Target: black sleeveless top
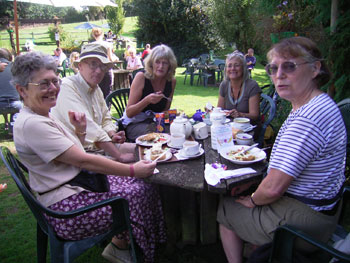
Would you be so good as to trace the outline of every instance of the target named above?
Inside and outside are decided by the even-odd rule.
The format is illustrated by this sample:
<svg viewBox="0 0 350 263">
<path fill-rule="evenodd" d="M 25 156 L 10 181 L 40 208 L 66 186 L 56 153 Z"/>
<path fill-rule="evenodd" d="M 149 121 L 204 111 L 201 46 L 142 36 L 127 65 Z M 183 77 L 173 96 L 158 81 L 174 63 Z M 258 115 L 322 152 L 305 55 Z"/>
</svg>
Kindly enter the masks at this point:
<svg viewBox="0 0 350 263">
<path fill-rule="evenodd" d="M 161 112 L 165 110 L 166 105 L 168 101 L 164 98 L 163 98 L 156 104 L 150 104 L 142 110 L 145 112 L 148 110 L 150 110 L 154 112 Z M 152 85 L 151 80 L 145 78 L 145 83 L 144 88 L 142 94 L 141 100 L 144 98 L 148 95 L 155 92 Z M 163 93 L 166 97 L 169 97 L 171 93 L 172 89 L 172 82 L 170 81 L 166 81 L 165 87 Z"/>
</svg>

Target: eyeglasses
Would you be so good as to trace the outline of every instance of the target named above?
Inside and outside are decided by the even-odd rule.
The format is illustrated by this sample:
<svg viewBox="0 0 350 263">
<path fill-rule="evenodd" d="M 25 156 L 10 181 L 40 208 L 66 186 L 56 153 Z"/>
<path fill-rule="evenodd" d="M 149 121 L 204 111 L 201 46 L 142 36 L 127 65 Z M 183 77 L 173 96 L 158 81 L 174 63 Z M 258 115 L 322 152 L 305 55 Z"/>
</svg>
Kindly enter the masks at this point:
<svg viewBox="0 0 350 263">
<path fill-rule="evenodd" d="M 101 63 L 99 63 L 95 61 L 90 61 L 92 62 L 85 62 L 89 67 L 90 69 L 94 71 L 98 68 L 100 68 L 101 71 L 105 72 L 109 69 L 108 66 Z"/>
<path fill-rule="evenodd" d="M 229 64 L 228 63 L 227 68 L 233 68 L 231 67 L 235 68 L 239 68 L 243 65 L 241 64 Z"/>
<path fill-rule="evenodd" d="M 286 73 L 291 73 L 295 71 L 299 65 L 301 65 L 310 63 L 312 62 L 305 62 L 297 64 L 297 63 L 289 61 L 285 61 L 287 62 L 284 62 L 280 65 L 283 72 Z M 277 72 L 279 67 L 275 64 L 267 64 L 265 68 L 266 71 L 268 75 L 275 75 Z"/>
<path fill-rule="evenodd" d="M 45 90 L 49 89 L 49 88 L 52 83 L 55 87 L 59 88 L 62 82 L 63 81 L 59 78 L 55 79 L 49 80 L 42 81 L 44 82 L 36 83 L 30 82 L 27 84 L 36 85 L 34 86 L 39 86 L 40 88 L 40 90 Z"/>
</svg>

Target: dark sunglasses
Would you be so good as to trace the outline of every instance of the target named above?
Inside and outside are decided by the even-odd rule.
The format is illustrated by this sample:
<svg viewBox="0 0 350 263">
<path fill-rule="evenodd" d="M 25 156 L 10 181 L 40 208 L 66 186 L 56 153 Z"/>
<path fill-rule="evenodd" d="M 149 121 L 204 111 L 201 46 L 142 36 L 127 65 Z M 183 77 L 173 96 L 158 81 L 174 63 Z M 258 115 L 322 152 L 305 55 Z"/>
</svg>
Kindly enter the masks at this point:
<svg viewBox="0 0 350 263">
<path fill-rule="evenodd" d="M 305 62 L 297 64 L 297 63 L 289 61 L 285 61 L 287 62 L 284 62 L 280 65 L 283 72 L 286 73 L 291 73 L 295 71 L 299 65 L 301 65 L 310 63 L 312 62 Z M 268 75 L 275 75 L 277 72 L 279 67 L 275 64 L 267 64 L 265 68 L 266 71 Z"/>
</svg>

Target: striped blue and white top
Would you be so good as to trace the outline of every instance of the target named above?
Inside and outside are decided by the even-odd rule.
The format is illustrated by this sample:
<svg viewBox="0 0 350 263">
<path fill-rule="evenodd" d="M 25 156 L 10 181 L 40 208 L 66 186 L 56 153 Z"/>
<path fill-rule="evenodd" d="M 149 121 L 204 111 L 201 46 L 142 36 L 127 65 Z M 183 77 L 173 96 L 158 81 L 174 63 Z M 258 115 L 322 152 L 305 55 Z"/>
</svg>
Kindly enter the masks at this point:
<svg viewBox="0 0 350 263">
<path fill-rule="evenodd" d="M 283 124 L 279 132 L 273 147 L 269 165 L 269 169 L 274 168 L 279 170 L 295 178 L 294 179 L 288 189 L 287 193 L 312 199 L 330 199 L 337 194 L 345 180 L 344 172 L 345 168 L 346 148 L 347 139 L 345 126 L 340 112 L 337 106 L 331 98 L 326 94 L 322 94 L 312 98 L 309 102 L 298 109 L 291 112 Z M 334 202 L 332 205 L 320 206 L 308 205 L 315 210 L 330 210 L 335 204 Z"/>
</svg>

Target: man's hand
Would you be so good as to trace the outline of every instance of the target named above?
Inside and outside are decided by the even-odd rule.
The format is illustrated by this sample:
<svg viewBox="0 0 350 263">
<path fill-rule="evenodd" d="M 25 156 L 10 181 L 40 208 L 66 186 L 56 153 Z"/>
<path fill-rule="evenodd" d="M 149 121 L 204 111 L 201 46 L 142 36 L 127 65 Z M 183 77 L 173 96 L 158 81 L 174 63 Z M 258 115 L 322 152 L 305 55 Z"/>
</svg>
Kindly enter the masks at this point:
<svg viewBox="0 0 350 263">
<path fill-rule="evenodd" d="M 123 131 L 118 131 L 120 132 L 113 133 L 111 137 L 113 143 L 116 143 L 123 144 L 126 140 L 125 132 Z"/>
</svg>

